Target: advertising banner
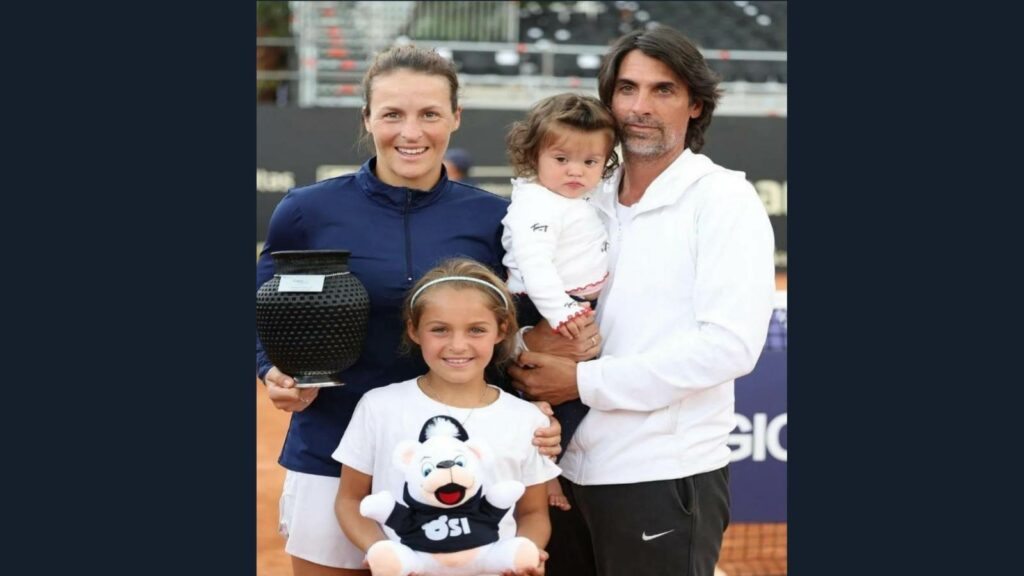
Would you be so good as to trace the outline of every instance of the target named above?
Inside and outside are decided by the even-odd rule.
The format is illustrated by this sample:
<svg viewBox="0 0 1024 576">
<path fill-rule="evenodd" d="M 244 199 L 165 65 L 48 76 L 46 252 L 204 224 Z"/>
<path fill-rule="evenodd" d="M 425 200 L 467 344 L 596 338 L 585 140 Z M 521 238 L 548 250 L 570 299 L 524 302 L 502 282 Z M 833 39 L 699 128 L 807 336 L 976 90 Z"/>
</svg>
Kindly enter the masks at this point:
<svg viewBox="0 0 1024 576">
<path fill-rule="evenodd" d="M 735 380 L 735 390 L 737 427 L 730 436 L 730 446 L 733 451 L 730 467 L 730 483 L 732 502 L 732 520 L 736 522 L 787 522 L 787 462 L 788 458 L 787 423 L 787 381 L 786 308 L 780 308 L 775 311 L 769 331 L 768 341 L 754 370 L 746 376 Z"/>
</svg>

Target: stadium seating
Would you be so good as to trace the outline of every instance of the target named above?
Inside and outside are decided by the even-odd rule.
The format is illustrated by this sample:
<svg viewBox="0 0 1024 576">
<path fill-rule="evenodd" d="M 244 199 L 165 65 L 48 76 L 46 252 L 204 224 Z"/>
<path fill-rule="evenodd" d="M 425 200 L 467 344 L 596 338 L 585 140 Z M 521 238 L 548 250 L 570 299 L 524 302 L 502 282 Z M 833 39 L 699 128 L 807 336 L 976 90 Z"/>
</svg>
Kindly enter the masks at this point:
<svg viewBox="0 0 1024 576">
<path fill-rule="evenodd" d="M 526 43 L 546 40 L 558 45 L 607 45 L 620 35 L 662 23 L 674 26 L 691 38 L 703 49 L 738 51 L 786 51 L 786 3 L 775 1 L 751 2 L 650 2 L 617 0 L 613 1 L 547 2 L 528 1 L 521 4 L 519 41 Z M 720 60 L 714 54 L 709 57 L 711 65 L 726 81 L 773 82 L 786 83 L 786 61 L 744 60 L 740 59 Z M 555 76 L 596 77 L 596 70 L 578 67 L 572 60 L 557 58 L 555 68 Z"/>
<path fill-rule="evenodd" d="M 476 2 L 487 6 L 470 11 L 466 2 L 404 2 L 382 3 L 354 2 L 293 2 L 295 45 L 293 50 L 300 106 L 319 105 L 358 105 L 361 91 L 359 83 L 374 53 L 397 41 L 414 42 L 443 49 L 454 62 L 467 85 L 507 86 L 514 78 L 541 80 L 552 86 L 594 86 L 602 56 L 607 46 L 622 34 L 663 24 L 675 27 L 695 41 L 724 82 L 736 83 L 735 93 L 784 90 L 787 79 L 787 3 L 779 1 L 662 2 L 626 0 L 547 2 L 525 0 L 516 7 L 502 2 Z M 480 20 L 480 10 L 493 10 L 493 18 Z M 490 36 L 483 38 L 482 29 L 488 28 Z"/>
</svg>

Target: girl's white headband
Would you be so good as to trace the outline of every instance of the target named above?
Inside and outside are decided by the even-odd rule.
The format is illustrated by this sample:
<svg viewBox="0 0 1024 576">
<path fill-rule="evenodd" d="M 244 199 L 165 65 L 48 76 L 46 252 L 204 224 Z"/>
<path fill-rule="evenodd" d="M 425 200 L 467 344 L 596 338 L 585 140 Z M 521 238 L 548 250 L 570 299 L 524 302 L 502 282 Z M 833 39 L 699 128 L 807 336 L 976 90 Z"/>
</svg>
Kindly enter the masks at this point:
<svg viewBox="0 0 1024 576">
<path fill-rule="evenodd" d="M 479 284 L 489 288 L 498 294 L 504 303 L 506 309 L 510 308 L 509 303 L 504 293 L 497 287 L 493 284 L 486 281 L 471 277 L 465 276 L 450 276 L 436 279 L 429 282 L 420 287 L 413 295 L 410 301 L 410 308 L 414 305 L 417 298 L 423 291 L 429 287 L 442 282 L 451 281 L 465 281 Z"/>
</svg>

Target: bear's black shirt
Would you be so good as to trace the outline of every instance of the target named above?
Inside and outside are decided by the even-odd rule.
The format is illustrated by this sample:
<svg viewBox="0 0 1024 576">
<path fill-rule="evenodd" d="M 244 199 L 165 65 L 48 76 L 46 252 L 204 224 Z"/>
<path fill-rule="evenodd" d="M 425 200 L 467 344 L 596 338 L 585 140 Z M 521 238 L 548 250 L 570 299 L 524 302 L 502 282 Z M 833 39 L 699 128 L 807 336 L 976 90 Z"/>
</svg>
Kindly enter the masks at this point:
<svg viewBox="0 0 1024 576">
<path fill-rule="evenodd" d="M 510 508 L 497 508 L 481 497 L 482 490 L 458 507 L 446 509 L 429 506 L 412 499 L 406 483 L 403 492 L 403 499 L 408 508 L 397 503 L 385 523 L 397 533 L 402 543 L 414 550 L 429 553 L 448 553 L 480 547 L 498 540 L 498 524 Z M 437 521 L 428 528 L 428 524 Z"/>
</svg>

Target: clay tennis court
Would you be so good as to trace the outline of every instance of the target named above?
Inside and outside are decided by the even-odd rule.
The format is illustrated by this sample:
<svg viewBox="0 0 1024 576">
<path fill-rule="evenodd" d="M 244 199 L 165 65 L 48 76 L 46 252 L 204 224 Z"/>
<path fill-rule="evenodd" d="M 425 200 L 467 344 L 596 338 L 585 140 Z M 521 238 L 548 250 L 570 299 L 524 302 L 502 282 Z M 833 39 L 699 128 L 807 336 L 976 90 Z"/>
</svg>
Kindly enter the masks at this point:
<svg viewBox="0 0 1024 576">
<path fill-rule="evenodd" d="M 277 533 L 278 501 L 284 480 L 285 470 L 276 463 L 287 430 L 290 414 L 276 409 L 268 398 L 261 381 L 256 378 L 257 408 L 257 503 L 257 576 L 292 576 L 290 557 L 283 551 L 284 543 L 283 538 Z"/>
<path fill-rule="evenodd" d="M 292 576 L 290 557 L 283 551 L 284 543 L 282 537 L 277 533 L 278 501 L 286 471 L 276 463 L 287 430 L 290 414 L 276 409 L 269 400 L 260 380 L 256 379 L 257 428 L 256 432 L 257 456 L 257 576 Z M 783 524 L 735 524 L 727 531 L 722 553 L 720 567 L 730 576 L 771 576 L 787 574 L 787 526 Z M 779 290 L 787 290 L 787 276 L 779 273 L 776 283 Z"/>
</svg>

